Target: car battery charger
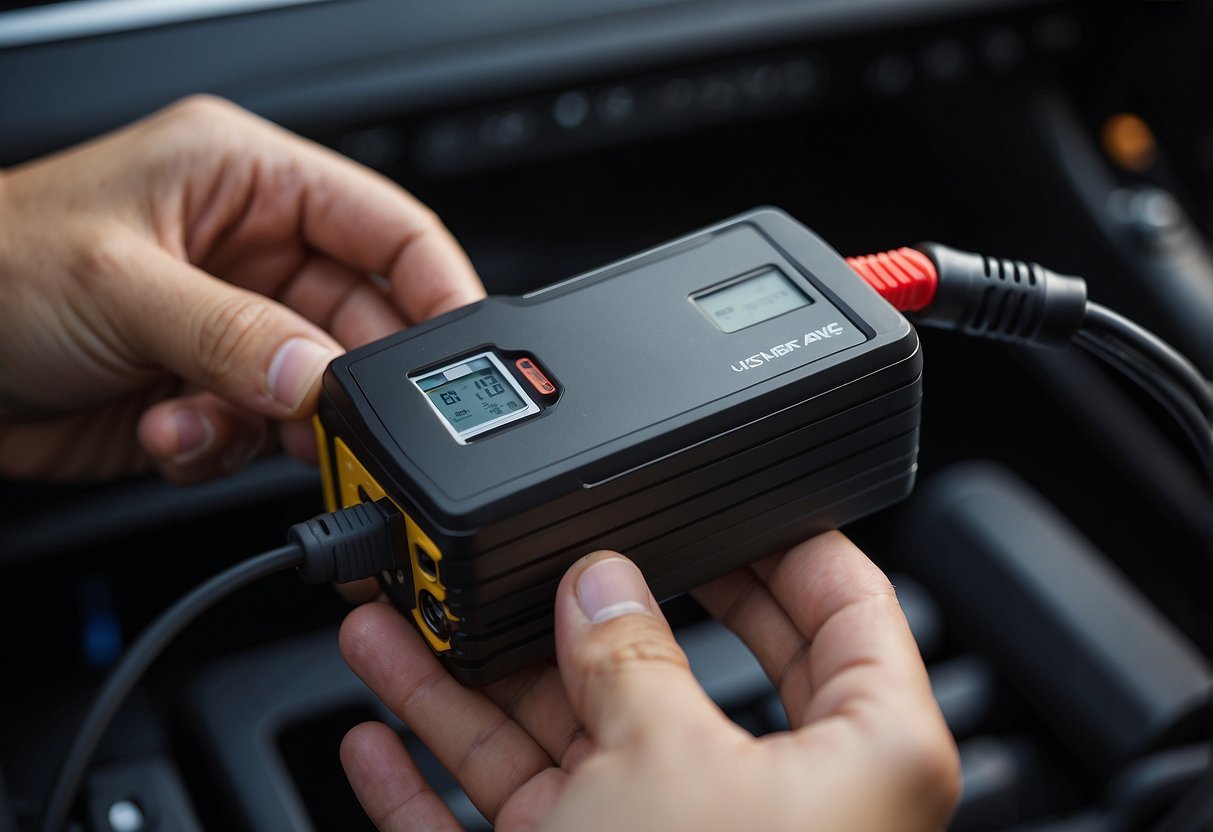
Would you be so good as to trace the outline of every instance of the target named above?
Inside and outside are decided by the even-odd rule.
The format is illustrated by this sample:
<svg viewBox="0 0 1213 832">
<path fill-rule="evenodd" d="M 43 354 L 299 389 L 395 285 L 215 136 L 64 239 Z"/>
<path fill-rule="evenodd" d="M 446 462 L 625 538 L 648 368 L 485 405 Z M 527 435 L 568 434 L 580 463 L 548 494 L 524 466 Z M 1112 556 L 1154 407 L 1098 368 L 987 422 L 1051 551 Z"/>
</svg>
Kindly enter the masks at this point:
<svg viewBox="0 0 1213 832">
<path fill-rule="evenodd" d="M 327 510 L 386 499 L 398 514 L 397 563 L 379 576 L 387 597 L 413 622 L 453 674 L 467 684 L 485 684 L 553 652 L 552 605 L 558 581 L 573 561 L 598 548 L 622 551 L 639 565 L 658 599 L 666 599 L 822 531 L 849 523 L 907 496 L 915 478 L 921 391 L 922 357 L 915 329 L 816 235 L 781 211 L 761 208 L 522 297 L 491 297 L 352 351 L 330 363 L 315 420 Z"/>
</svg>

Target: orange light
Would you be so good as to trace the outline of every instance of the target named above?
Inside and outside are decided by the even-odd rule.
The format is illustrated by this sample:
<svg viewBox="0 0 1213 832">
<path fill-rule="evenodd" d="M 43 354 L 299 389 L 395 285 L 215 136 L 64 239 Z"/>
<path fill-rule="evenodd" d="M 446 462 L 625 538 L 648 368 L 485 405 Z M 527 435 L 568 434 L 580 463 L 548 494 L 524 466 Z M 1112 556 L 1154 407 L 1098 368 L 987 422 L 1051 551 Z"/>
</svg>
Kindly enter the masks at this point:
<svg viewBox="0 0 1213 832">
<path fill-rule="evenodd" d="M 515 362 L 516 366 L 538 392 L 543 395 L 550 395 L 557 391 L 555 387 L 530 359 L 522 358 Z"/>
<path fill-rule="evenodd" d="M 1152 167 L 1157 157 L 1157 144 L 1153 132 L 1145 121 L 1135 114 L 1121 113 L 1112 116 L 1105 121 L 1101 134 L 1102 147 L 1109 158 L 1121 167 L 1134 172 L 1143 172 Z"/>
</svg>

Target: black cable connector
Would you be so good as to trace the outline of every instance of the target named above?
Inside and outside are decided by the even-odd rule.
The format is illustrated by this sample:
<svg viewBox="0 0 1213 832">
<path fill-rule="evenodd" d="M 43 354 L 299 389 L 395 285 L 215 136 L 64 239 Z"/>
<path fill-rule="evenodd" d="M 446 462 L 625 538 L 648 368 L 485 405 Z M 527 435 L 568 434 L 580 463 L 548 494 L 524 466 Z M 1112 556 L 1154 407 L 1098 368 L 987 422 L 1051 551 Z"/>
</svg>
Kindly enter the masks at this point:
<svg viewBox="0 0 1213 832">
<path fill-rule="evenodd" d="M 1196 451 L 1197 465 L 1213 485 L 1213 386 L 1187 358 L 1152 332 L 1117 313 L 1087 299 L 1086 284 L 1082 278 L 1059 274 L 1033 263 L 966 252 L 929 242 L 880 253 L 847 258 L 847 263 L 869 285 L 916 324 L 960 331 L 983 338 L 1060 348 L 1074 344 L 1137 384 L 1173 417 Z"/>
<path fill-rule="evenodd" d="M 375 502 L 363 502 L 295 524 L 288 532 L 288 540 L 301 548 L 304 558 L 297 572 L 302 580 L 311 585 L 327 582 L 343 583 L 379 575 L 385 571 L 394 572 L 398 565 L 408 559 L 401 557 L 401 549 L 406 539 L 403 516 L 391 501 L 385 498 Z"/>
<path fill-rule="evenodd" d="M 1035 263 L 970 253 L 928 241 L 915 247 L 930 259 L 938 276 L 938 284 L 931 305 L 912 317 L 935 327 L 959 330 L 969 334 L 993 339 L 1061 347 L 1068 344 L 1084 323 L 1087 300 L 1085 280 L 1057 273 Z"/>
</svg>

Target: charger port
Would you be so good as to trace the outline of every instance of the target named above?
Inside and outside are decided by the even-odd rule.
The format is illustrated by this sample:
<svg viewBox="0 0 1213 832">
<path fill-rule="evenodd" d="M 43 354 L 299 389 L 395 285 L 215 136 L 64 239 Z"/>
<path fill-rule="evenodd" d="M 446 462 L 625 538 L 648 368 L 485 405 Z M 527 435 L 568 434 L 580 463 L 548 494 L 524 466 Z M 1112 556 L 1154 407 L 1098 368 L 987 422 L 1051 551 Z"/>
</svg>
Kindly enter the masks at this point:
<svg viewBox="0 0 1213 832">
<path fill-rule="evenodd" d="M 418 545 L 413 545 L 413 551 L 415 560 L 422 573 L 428 578 L 435 581 L 438 579 L 438 567 L 436 561 Z"/>
<path fill-rule="evenodd" d="M 442 641 L 450 641 L 450 628 L 444 605 L 439 599 L 427 590 L 421 590 L 418 596 L 419 605 L 423 620 L 432 634 Z"/>
</svg>

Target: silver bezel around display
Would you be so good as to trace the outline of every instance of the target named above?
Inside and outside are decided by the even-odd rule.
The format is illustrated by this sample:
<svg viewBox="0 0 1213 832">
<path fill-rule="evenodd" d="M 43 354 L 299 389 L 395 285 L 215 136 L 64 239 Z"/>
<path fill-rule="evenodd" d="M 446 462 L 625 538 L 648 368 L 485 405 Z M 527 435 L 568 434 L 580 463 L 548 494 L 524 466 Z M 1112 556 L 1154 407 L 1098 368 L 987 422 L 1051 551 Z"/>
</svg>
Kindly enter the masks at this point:
<svg viewBox="0 0 1213 832">
<path fill-rule="evenodd" d="M 410 376 L 410 380 L 440 422 L 460 445 L 468 445 L 468 440 L 489 431 L 539 412 L 540 408 L 506 368 L 500 358 L 492 350 L 463 357 L 435 369 L 416 376 Z M 450 371 L 471 363 L 482 358 L 488 359 L 515 393 L 525 404 L 524 408 L 489 420 L 463 431 L 458 430 L 441 411 L 421 384 L 425 380 L 438 375 L 446 375 Z M 447 379 L 452 381 L 467 373 Z"/>
</svg>

